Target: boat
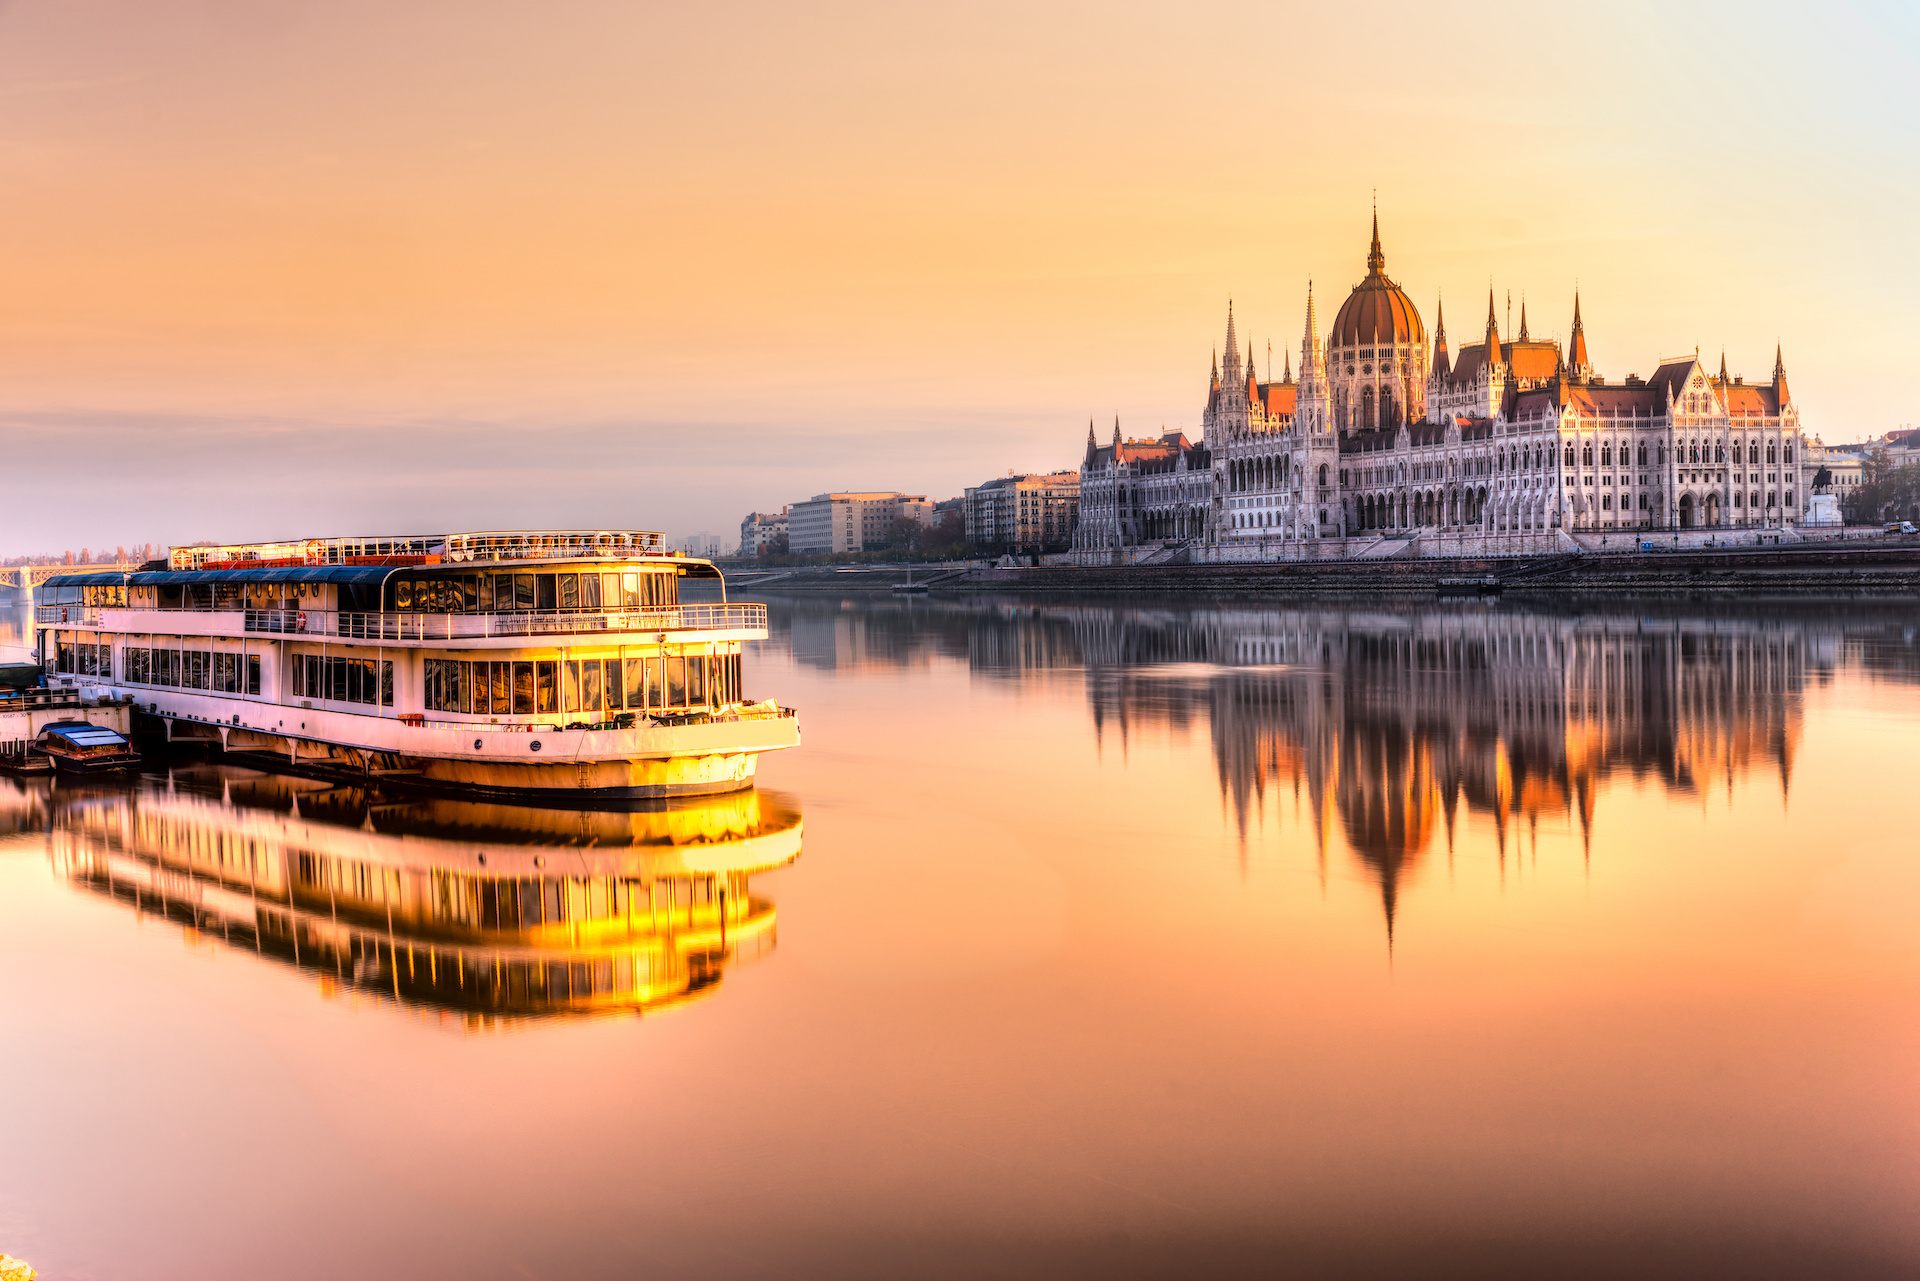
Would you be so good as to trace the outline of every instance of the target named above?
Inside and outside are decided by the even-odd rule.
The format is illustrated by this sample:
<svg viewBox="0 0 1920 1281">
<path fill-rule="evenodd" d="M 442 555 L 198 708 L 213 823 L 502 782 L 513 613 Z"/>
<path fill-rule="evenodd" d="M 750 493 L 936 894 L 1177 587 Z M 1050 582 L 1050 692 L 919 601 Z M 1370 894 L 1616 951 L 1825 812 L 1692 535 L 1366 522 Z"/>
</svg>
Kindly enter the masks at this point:
<svg viewBox="0 0 1920 1281">
<path fill-rule="evenodd" d="M 742 686 L 741 650 L 768 635 L 765 604 L 726 602 L 724 580 L 711 562 L 667 551 L 664 535 L 648 531 L 544 530 L 345 537 L 173 549 L 165 567 L 56 574 L 38 590 L 34 619 L 47 678 L 96 698 L 130 698 L 145 728 L 168 743 L 197 745 L 293 772 L 373 777 L 466 795 L 567 797 L 568 803 L 712 794 L 751 788 L 760 754 L 799 745 L 794 709 L 748 697 Z M 719 603 L 683 603 L 678 588 L 688 578 L 718 582 Z"/>
<path fill-rule="evenodd" d="M 31 746 L 30 754 L 46 758 L 61 774 L 92 775 L 112 774 L 138 769 L 141 757 L 128 738 L 113 729 L 81 720 L 55 722 L 44 726 Z"/>
<path fill-rule="evenodd" d="M 1492 574 L 1475 576 L 1441 578 L 1436 585 L 1437 594 L 1443 596 L 1469 596 L 1500 595 L 1503 589 L 1499 578 Z"/>
</svg>

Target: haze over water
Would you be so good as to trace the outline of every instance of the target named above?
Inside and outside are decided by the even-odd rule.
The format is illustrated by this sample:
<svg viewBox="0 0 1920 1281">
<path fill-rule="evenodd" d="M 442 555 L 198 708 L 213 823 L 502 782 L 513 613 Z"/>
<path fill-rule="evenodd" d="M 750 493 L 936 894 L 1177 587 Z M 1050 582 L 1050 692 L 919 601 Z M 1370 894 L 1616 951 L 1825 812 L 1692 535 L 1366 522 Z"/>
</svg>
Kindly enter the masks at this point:
<svg viewBox="0 0 1920 1281">
<path fill-rule="evenodd" d="M 762 761 L 762 793 L 662 813 L 591 814 L 385 797 L 205 764 L 84 791 L 1 780 L 0 969 L 6 976 L 0 1246 L 53 1277 L 584 1277 L 1349 1274 L 1883 1276 L 1920 1273 L 1919 945 L 1911 747 L 1920 718 L 1920 648 L 1909 611 L 1817 604 L 1753 607 L 1305 604 L 1039 596 L 995 599 L 772 599 L 773 638 L 748 654 L 747 692 L 800 708 L 804 746 Z"/>
</svg>

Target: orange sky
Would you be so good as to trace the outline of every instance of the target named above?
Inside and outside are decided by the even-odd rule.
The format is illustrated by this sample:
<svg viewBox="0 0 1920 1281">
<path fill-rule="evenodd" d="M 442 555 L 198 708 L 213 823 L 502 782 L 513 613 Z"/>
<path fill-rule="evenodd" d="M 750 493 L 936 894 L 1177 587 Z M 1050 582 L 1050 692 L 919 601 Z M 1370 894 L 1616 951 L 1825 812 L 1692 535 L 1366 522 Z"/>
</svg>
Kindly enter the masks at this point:
<svg viewBox="0 0 1920 1281">
<path fill-rule="evenodd" d="M 68 492 L 26 495 L 0 516 L 0 552 L 139 541 L 529 522 L 729 531 L 743 513 L 833 487 L 899 487 L 945 497 L 1004 469 L 1074 465 L 1089 417 L 1133 431 L 1194 430 L 1228 295 L 1261 349 L 1297 346 L 1305 279 L 1315 276 L 1331 309 L 1363 270 L 1369 193 L 1377 187 L 1389 270 L 1424 307 L 1444 289 L 1454 336 L 1478 330 L 1488 285 L 1526 297 L 1534 335 L 1564 333 L 1577 277 L 1595 363 L 1615 377 L 1694 347 L 1761 377 L 1780 339 L 1806 425 L 1832 442 L 1920 420 L 1903 374 L 1920 337 L 1915 307 L 1919 21 L 1890 7 L 1550 6 L 1524 18 L 1467 8 L 1083 5 L 306 4 L 305 0 L 145 0 L 138 3 L 12 1 L 0 16 L 0 420 L 19 466 L 87 464 L 101 515 L 75 516 Z"/>
</svg>

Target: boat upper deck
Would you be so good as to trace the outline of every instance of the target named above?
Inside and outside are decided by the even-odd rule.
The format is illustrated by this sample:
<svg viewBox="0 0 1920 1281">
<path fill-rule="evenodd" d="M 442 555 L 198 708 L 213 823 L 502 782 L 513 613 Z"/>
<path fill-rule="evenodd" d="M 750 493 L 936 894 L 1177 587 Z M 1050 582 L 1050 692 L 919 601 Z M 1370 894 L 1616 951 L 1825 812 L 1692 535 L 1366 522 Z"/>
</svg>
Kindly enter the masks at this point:
<svg viewBox="0 0 1920 1281">
<path fill-rule="evenodd" d="M 167 568 L 81 572 L 52 576 L 36 592 L 35 623 L 41 626 L 230 635 L 262 634 L 427 643 L 612 633 L 729 633 L 740 639 L 765 637 L 767 622 L 764 604 L 680 603 L 677 584 L 681 578 L 712 578 L 725 583 L 712 563 L 659 550 L 659 535 L 600 531 L 449 535 L 441 539 L 309 540 L 305 543 L 176 549 Z"/>
</svg>

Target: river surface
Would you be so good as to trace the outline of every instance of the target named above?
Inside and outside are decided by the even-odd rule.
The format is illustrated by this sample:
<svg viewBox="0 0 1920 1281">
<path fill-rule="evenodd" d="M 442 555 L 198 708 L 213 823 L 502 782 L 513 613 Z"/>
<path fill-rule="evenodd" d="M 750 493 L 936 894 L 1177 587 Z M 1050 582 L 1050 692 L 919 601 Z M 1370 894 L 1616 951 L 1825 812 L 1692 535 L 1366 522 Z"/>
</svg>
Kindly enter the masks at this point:
<svg viewBox="0 0 1920 1281">
<path fill-rule="evenodd" d="M 748 658 L 747 692 L 798 706 L 805 746 L 762 762 L 762 791 L 673 810 L 616 815 L 410 799 L 185 760 L 124 787 L 0 784 L 0 1246 L 50 1279 L 1149 1276 L 1920 1276 L 1920 646 L 1911 609 L 1329 604 L 939 597 L 772 600 L 773 638 Z"/>
</svg>

